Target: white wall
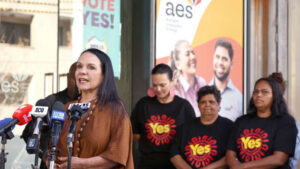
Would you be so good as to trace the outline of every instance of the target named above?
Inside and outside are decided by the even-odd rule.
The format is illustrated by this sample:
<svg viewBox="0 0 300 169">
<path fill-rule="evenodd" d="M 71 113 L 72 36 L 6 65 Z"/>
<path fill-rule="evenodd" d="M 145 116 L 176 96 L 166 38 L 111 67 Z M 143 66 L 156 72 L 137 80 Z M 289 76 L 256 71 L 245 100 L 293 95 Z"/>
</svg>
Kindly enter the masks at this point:
<svg viewBox="0 0 300 169">
<path fill-rule="evenodd" d="M 291 0 L 293 1 L 289 1 L 289 16 L 290 14 L 289 21 L 289 72 L 288 91 L 289 95 L 288 99 L 291 112 L 298 121 L 300 121 L 300 113 L 299 109 L 300 97 L 300 74 L 299 76 L 300 68 L 300 34 L 299 30 L 300 24 L 300 1 L 298 0 Z"/>
</svg>

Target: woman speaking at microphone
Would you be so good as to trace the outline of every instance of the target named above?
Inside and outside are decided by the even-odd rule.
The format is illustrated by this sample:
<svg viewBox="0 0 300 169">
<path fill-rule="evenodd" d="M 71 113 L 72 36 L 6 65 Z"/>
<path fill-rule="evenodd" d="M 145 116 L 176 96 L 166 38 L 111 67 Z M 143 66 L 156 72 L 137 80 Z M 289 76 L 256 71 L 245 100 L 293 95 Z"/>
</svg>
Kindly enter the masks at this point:
<svg viewBox="0 0 300 169">
<path fill-rule="evenodd" d="M 70 103 L 91 103 L 88 112 L 82 115 L 81 119 L 76 124 L 76 128 L 74 134 L 74 138 L 71 162 L 71 169 L 96 168 L 106 168 L 129 169 L 133 168 L 132 147 L 132 133 L 130 120 L 121 100 L 118 95 L 115 83 L 112 65 L 111 61 L 107 55 L 99 50 L 95 49 L 88 49 L 82 52 L 77 62 L 75 76 L 77 88 L 81 91 L 77 100 Z M 54 168 L 64 169 L 67 168 L 68 164 L 67 139 L 68 131 L 71 121 L 66 119 L 64 126 L 61 132 L 57 148 L 61 151 L 57 153 L 57 160 Z M 68 107 L 69 103 L 65 106 Z"/>
</svg>

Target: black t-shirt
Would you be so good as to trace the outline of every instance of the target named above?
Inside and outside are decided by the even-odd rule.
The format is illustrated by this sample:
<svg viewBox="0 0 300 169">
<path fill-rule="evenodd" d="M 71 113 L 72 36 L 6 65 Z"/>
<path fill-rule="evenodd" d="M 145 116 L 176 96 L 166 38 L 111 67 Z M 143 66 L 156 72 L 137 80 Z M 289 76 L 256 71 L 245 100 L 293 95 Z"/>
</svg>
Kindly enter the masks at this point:
<svg viewBox="0 0 300 169">
<path fill-rule="evenodd" d="M 195 119 L 192 121 L 183 125 L 178 131 L 175 141 L 172 144 L 171 151 L 171 156 L 180 155 L 193 169 L 200 168 L 204 167 L 220 159 L 225 156 L 227 141 L 233 125 L 233 122 L 226 118 L 219 116 L 216 121 L 212 124 L 208 125 L 203 125 L 200 120 L 200 118 Z"/>
<path fill-rule="evenodd" d="M 156 98 L 145 97 L 138 101 L 132 113 L 131 118 L 133 133 L 142 135 L 139 141 L 139 151 L 145 154 L 158 153 L 169 153 L 170 144 L 174 139 L 177 132 L 177 128 L 185 122 L 193 119 L 195 115 L 193 108 L 187 101 L 177 96 L 175 96 L 173 101 L 169 103 L 165 104 L 160 103 Z"/>
<path fill-rule="evenodd" d="M 296 140 L 297 130 L 294 119 L 289 115 L 287 114 L 279 117 L 271 116 L 267 118 L 260 118 L 256 116 L 245 115 L 237 119 L 228 142 L 228 149 L 236 152 L 238 159 L 242 162 L 246 162 L 258 160 L 273 154 L 274 151 L 279 151 L 284 152 L 292 156 L 294 155 L 294 152 Z M 278 168 L 290 168 L 287 161 L 284 166 Z"/>
</svg>

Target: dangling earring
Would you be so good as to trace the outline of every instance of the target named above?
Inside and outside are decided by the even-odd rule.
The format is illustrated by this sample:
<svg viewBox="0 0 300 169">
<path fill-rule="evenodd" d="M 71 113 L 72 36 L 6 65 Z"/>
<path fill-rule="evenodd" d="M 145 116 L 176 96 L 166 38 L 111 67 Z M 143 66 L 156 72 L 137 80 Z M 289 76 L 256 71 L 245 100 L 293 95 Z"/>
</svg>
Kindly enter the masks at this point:
<svg viewBox="0 0 300 169">
<path fill-rule="evenodd" d="M 173 97 L 175 96 L 175 90 L 176 89 L 172 88 L 170 90 L 170 96 Z"/>
<path fill-rule="evenodd" d="M 81 91 L 82 90 L 78 89 L 78 95 L 81 95 Z"/>
<path fill-rule="evenodd" d="M 153 88 L 148 88 L 147 93 L 149 97 L 155 97 L 155 93 Z"/>
</svg>

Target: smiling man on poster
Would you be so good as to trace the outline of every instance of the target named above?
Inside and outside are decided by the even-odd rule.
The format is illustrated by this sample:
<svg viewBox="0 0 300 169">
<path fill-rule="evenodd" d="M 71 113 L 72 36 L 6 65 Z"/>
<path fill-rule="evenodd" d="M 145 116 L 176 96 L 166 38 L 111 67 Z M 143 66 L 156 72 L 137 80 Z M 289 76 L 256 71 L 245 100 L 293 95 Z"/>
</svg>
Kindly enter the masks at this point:
<svg viewBox="0 0 300 169">
<path fill-rule="evenodd" d="M 214 75 L 215 75 L 210 83 L 210 85 L 214 85 L 220 90 L 222 99 L 221 104 L 221 108 L 218 114 L 234 121 L 235 121 L 237 117 L 241 116 L 243 114 L 242 111 L 243 102 L 241 93 L 234 85 L 231 80 L 229 76 L 232 66 L 233 62 L 232 61 L 234 52 L 232 46 L 230 42 L 224 39 L 220 39 L 216 42 L 215 49 L 215 50 L 213 58 L 213 67 Z"/>
</svg>

